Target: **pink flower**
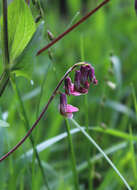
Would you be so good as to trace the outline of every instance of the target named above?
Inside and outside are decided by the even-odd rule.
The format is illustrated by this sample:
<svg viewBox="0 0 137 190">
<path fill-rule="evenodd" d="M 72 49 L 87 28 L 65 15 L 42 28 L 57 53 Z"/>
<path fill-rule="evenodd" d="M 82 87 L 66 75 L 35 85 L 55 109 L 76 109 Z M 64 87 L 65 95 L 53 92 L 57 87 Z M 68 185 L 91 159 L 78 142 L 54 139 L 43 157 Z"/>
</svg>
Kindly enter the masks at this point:
<svg viewBox="0 0 137 190">
<path fill-rule="evenodd" d="M 73 117 L 73 112 L 76 112 L 80 110 L 78 108 L 71 105 L 67 104 L 67 100 L 66 95 L 65 93 L 60 93 L 60 112 L 64 117 L 71 118 Z"/>
</svg>

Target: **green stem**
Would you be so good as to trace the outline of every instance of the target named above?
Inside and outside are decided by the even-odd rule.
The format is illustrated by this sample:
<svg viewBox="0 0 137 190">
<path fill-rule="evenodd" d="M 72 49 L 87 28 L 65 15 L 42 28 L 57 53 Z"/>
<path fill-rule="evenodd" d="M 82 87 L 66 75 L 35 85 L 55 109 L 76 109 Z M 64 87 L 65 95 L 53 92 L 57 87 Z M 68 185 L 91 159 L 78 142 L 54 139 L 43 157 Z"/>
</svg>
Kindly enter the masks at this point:
<svg viewBox="0 0 137 190">
<path fill-rule="evenodd" d="M 3 0 L 2 2 L 3 16 L 3 25 L 2 38 L 3 44 L 2 51 L 3 49 L 2 53 L 3 57 L 4 71 L 1 77 L 0 78 L 0 96 L 1 96 L 6 87 L 9 80 L 9 61 L 10 63 L 9 56 L 8 41 L 8 24 L 7 20 L 8 16 L 7 7 L 7 0 Z"/>
<path fill-rule="evenodd" d="M 16 96 L 20 105 L 21 110 L 25 123 L 25 125 L 24 125 L 26 129 L 27 132 L 30 128 L 29 122 L 25 109 L 20 93 L 16 82 L 15 79 L 12 78 L 12 85 L 14 90 L 16 94 Z M 41 174 L 42 174 L 45 185 L 47 188 L 49 190 L 48 182 L 46 177 L 45 174 L 41 161 L 39 155 L 35 146 L 34 140 L 32 135 L 30 135 L 30 141 L 32 145 L 33 151 L 36 156 L 37 161 L 40 169 L 41 170 Z"/>
<path fill-rule="evenodd" d="M 86 155 L 87 154 L 88 170 L 88 182 L 89 190 L 92 190 L 93 189 L 92 184 L 92 171 L 91 173 L 92 169 L 92 166 L 90 160 L 90 145 L 88 140 L 86 138 L 87 151 Z M 89 126 L 88 128 L 89 124 L 88 109 L 88 97 L 86 94 L 84 97 L 84 101 L 85 105 L 84 106 L 87 114 L 85 114 L 85 124 L 87 133 L 89 134 Z M 81 61 L 84 61 L 85 60 L 84 49 L 84 38 L 82 34 L 81 37 Z"/>
<path fill-rule="evenodd" d="M 76 161 L 75 156 L 74 149 L 72 141 L 72 139 L 70 131 L 70 127 L 69 123 L 67 119 L 65 119 L 66 123 L 66 127 L 68 136 L 68 141 L 70 150 L 71 156 L 72 170 L 74 178 L 75 190 L 79 190 L 78 177 L 76 166 Z"/>
<path fill-rule="evenodd" d="M 88 176 L 89 174 L 88 180 L 89 190 L 92 190 L 93 188 L 92 181 L 92 177 L 93 171 L 92 166 L 90 160 L 90 144 L 88 140 L 86 138 L 87 150 L 87 155 L 88 169 Z M 85 124 L 87 133 L 89 134 L 89 124 L 88 109 L 88 97 L 86 94 L 84 97 L 85 105 L 85 109 L 87 114 L 85 114 Z"/>
</svg>

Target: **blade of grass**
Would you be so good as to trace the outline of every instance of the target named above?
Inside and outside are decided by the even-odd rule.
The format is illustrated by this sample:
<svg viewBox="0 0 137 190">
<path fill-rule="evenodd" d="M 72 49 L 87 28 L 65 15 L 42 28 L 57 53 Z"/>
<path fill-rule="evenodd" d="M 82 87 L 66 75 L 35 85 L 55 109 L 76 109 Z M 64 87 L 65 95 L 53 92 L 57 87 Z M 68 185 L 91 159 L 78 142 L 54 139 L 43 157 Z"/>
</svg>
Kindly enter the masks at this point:
<svg viewBox="0 0 137 190">
<path fill-rule="evenodd" d="M 67 119 L 65 119 L 66 123 L 66 128 L 68 136 L 68 140 L 71 157 L 72 169 L 72 170 L 74 178 L 75 189 L 78 190 L 79 190 L 78 176 L 76 166 L 76 162 L 74 150 L 72 139 L 70 131 L 70 127 L 69 123 Z"/>
<path fill-rule="evenodd" d="M 67 133 L 65 132 L 61 134 L 51 138 L 37 145 L 36 148 L 39 153 L 50 147 L 56 143 L 67 137 Z M 32 156 L 33 152 L 33 149 L 30 150 L 25 153 L 25 155 L 22 155 L 21 158 L 24 159 L 26 158 L 24 157 L 28 157 Z M 80 130 L 76 128 L 77 129 L 72 129 L 70 132 L 71 134 L 75 134 L 79 132 Z"/>
<path fill-rule="evenodd" d="M 70 26 L 71 28 L 71 26 L 75 21 L 79 15 L 80 14 L 80 10 L 79 12 L 78 10 L 72 19 L 67 27 L 67 30 Z"/>
<path fill-rule="evenodd" d="M 116 145 L 114 145 L 109 148 L 105 150 L 104 151 L 106 155 L 111 155 L 118 151 L 118 150 L 125 149 L 123 148 L 127 147 L 128 143 L 127 142 L 124 142 L 120 143 Z M 104 156 L 103 157 L 102 153 L 99 153 L 97 154 L 90 159 L 90 162 L 93 163 L 99 160 L 100 158 L 101 160 Z M 88 166 L 88 164 L 85 160 L 85 162 L 79 165 L 78 167 L 78 171 L 81 172 L 87 168 Z"/>
<path fill-rule="evenodd" d="M 128 144 L 128 142 L 123 142 L 112 146 L 109 148 L 105 150 L 104 149 L 105 154 L 110 155 L 112 155 L 116 152 L 120 150 L 122 150 L 126 148 Z M 83 162 L 77 166 L 77 170 L 79 174 L 81 173 L 88 168 L 88 163 L 89 162 L 85 161 Z M 92 164 L 105 157 L 100 153 L 99 153 L 97 154 L 90 159 L 90 161 Z M 72 172 L 68 172 L 64 177 L 67 181 L 72 175 Z M 53 183 L 55 184 L 52 186 L 56 187 L 57 185 L 57 183 Z M 79 128 L 74 128 L 77 129 Z"/>
<path fill-rule="evenodd" d="M 23 102 L 21 98 L 21 96 L 19 90 L 17 86 L 16 79 L 15 81 L 12 77 L 12 85 L 15 92 L 17 98 L 20 105 L 21 111 L 24 118 L 25 124 L 24 124 L 26 131 L 28 131 L 30 127 L 29 122 L 25 109 Z M 48 182 L 46 177 L 45 174 L 44 169 L 43 169 L 41 161 L 38 153 L 36 148 L 35 147 L 34 140 L 32 135 L 31 134 L 29 138 L 30 138 L 31 145 L 32 143 L 33 151 L 34 153 L 38 162 L 40 170 L 41 170 L 41 174 L 42 174 L 45 185 L 47 188 L 49 190 Z"/>
<path fill-rule="evenodd" d="M 107 99 L 104 103 L 104 107 L 107 107 L 112 109 L 120 113 L 125 114 L 136 122 L 137 122 L 137 117 L 133 110 L 129 108 L 123 104 L 118 102 L 119 101 L 114 101 L 110 99 Z M 101 102 L 100 97 L 96 97 L 94 98 L 89 100 L 90 102 L 92 101 L 93 103 L 93 101 L 97 103 L 97 104 L 101 104 Z"/>
<path fill-rule="evenodd" d="M 92 137 L 91 139 L 91 135 L 90 137 L 87 132 L 73 119 L 71 119 L 72 123 L 78 128 L 80 129 L 80 130 L 87 139 L 93 144 L 104 157 L 110 165 L 121 179 L 125 185 L 128 190 L 132 190 L 129 185 L 125 179 L 121 174 L 114 164 L 113 163 L 105 153 L 100 147 L 93 139 Z"/>
<path fill-rule="evenodd" d="M 111 129 L 103 129 L 99 127 L 89 127 L 89 130 L 92 130 L 98 132 L 105 133 L 109 135 L 115 136 L 119 138 L 121 138 L 127 140 L 137 141 L 137 137 L 136 136 L 132 136 L 129 134 L 115 130 Z M 67 133 L 65 132 L 61 134 L 51 138 L 37 145 L 36 148 L 39 153 L 50 147 L 56 143 L 62 140 L 67 137 Z M 29 150 L 25 153 L 26 154 L 21 156 L 22 159 L 25 159 L 25 157 L 29 157 L 32 156 L 33 152 L 33 149 L 30 150 Z M 72 135 L 77 133 L 81 131 L 77 128 L 73 129 L 70 132 Z M 87 128 L 83 127 L 81 127 L 85 130 Z M 32 160 L 30 159 L 29 159 L 30 161 Z"/>
<path fill-rule="evenodd" d="M 130 134 L 116 130 L 117 129 L 104 129 L 100 127 L 92 127 L 92 131 L 93 129 L 94 131 L 103 133 L 114 136 L 120 138 L 124 139 L 137 141 L 137 137 L 135 136 L 131 136 Z"/>
</svg>

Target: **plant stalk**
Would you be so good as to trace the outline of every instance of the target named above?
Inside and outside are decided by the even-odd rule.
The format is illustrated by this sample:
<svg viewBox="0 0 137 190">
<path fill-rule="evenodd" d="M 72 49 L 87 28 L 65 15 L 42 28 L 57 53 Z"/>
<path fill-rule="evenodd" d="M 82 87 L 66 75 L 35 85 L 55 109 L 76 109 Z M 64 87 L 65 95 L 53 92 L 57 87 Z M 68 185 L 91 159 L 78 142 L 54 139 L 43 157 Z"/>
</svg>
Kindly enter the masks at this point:
<svg viewBox="0 0 137 190">
<path fill-rule="evenodd" d="M 2 47 L 3 62 L 4 66 L 4 71 L 1 76 L 0 79 L 0 96 L 2 95 L 4 91 L 6 86 L 7 86 L 9 79 L 9 61 L 10 63 L 9 55 L 8 40 L 8 17 L 7 4 L 7 0 L 2 0 L 2 4 L 3 18 L 3 24 L 2 39 L 3 42 Z"/>
<path fill-rule="evenodd" d="M 70 127 L 69 123 L 67 119 L 65 119 L 66 123 L 66 128 L 68 136 L 68 140 L 71 157 L 72 169 L 74 179 L 75 189 L 75 190 L 79 190 L 78 173 L 77 175 L 77 173 L 76 162 L 74 150 L 72 139 L 70 131 Z"/>
</svg>

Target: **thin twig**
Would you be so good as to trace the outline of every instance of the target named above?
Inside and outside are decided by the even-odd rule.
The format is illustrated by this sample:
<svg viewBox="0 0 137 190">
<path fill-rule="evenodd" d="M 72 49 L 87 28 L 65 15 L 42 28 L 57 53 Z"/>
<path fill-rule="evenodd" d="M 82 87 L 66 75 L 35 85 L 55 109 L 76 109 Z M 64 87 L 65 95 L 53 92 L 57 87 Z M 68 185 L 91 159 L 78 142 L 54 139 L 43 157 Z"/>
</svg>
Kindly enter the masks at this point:
<svg viewBox="0 0 137 190">
<path fill-rule="evenodd" d="M 96 12 L 107 3 L 111 0 L 105 0 L 94 9 L 87 14 L 79 20 L 79 21 L 69 28 L 64 32 L 61 34 L 46 46 L 37 52 L 37 55 L 39 55 L 44 51 L 46 50 L 53 45 L 58 41 L 60 40 L 66 35 L 74 29 L 81 24 L 86 20 L 92 15 Z"/>
<path fill-rule="evenodd" d="M 51 96 L 48 101 L 48 102 L 45 106 L 43 110 L 36 121 L 35 122 L 28 132 L 14 147 L 6 154 L 0 158 L 0 162 L 4 160 L 10 155 L 18 148 L 22 145 L 25 140 L 29 137 L 32 132 L 38 124 L 44 115 L 48 108 L 50 104 L 54 98 L 59 88 L 63 82 L 64 80 L 72 70 L 73 70 L 78 66 L 86 64 L 84 62 L 80 62 L 80 63 L 75 64 L 70 68 L 68 70 L 64 75 L 61 80 L 60 80 L 58 84 L 54 90 Z"/>
</svg>

